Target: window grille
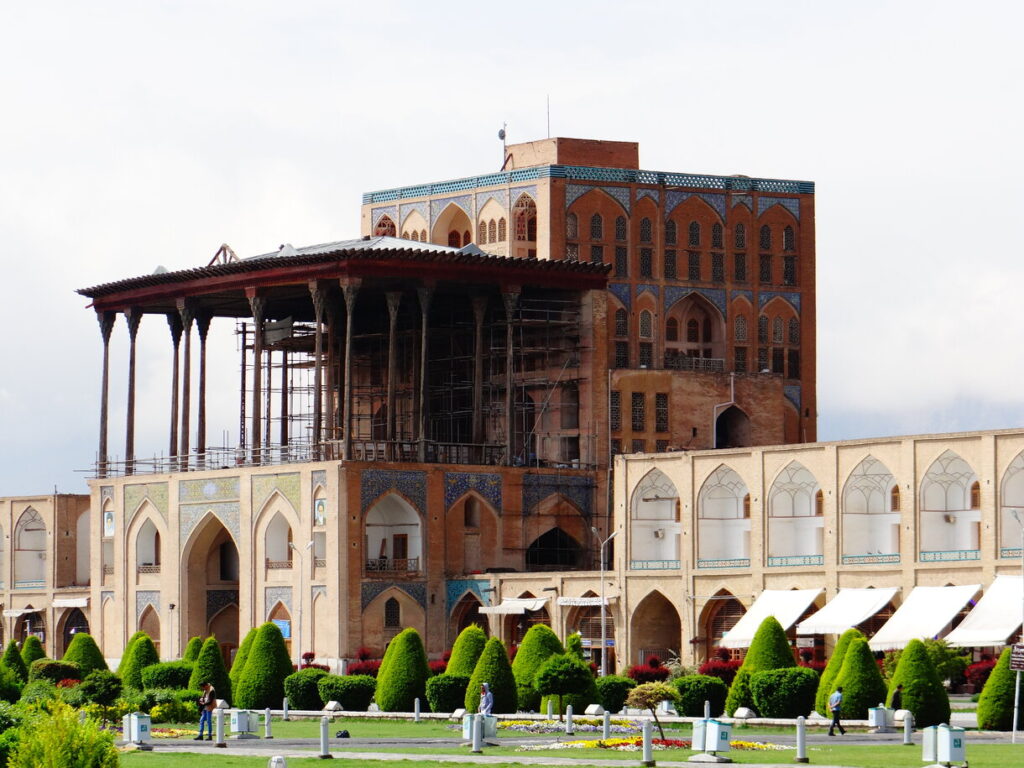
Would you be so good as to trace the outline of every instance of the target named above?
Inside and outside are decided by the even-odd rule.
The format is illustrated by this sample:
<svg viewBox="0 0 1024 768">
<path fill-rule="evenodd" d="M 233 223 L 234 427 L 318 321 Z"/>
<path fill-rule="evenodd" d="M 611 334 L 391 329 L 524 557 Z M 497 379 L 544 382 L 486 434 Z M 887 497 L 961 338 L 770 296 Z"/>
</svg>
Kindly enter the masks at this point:
<svg viewBox="0 0 1024 768">
<path fill-rule="evenodd" d="M 795 318 L 791 318 L 788 323 L 788 340 L 790 344 L 796 345 L 800 343 L 800 332 L 799 321 Z"/>
<path fill-rule="evenodd" d="M 735 320 L 734 325 L 734 339 L 737 341 L 748 341 L 748 330 L 747 317 L 744 315 L 738 315 Z"/>
<path fill-rule="evenodd" d="M 768 349 L 765 347 L 758 347 L 758 372 L 764 372 L 768 370 Z"/>
<path fill-rule="evenodd" d="M 721 283 L 725 281 L 724 255 L 720 253 L 712 253 L 712 282 Z"/>
<path fill-rule="evenodd" d="M 615 344 L 615 368 L 629 368 L 629 346 L 628 342 L 622 341 L 617 341 Z"/>
<path fill-rule="evenodd" d="M 592 263 L 603 263 L 604 259 L 603 250 L 603 246 L 599 245 L 591 245 L 591 255 L 590 255 Z"/>
<path fill-rule="evenodd" d="M 578 216 L 574 213 L 569 213 L 566 218 L 566 237 L 570 239 L 578 239 L 579 235 Z"/>
<path fill-rule="evenodd" d="M 628 277 L 628 250 L 626 246 L 616 246 L 615 251 L 615 273 L 616 277 Z"/>
<path fill-rule="evenodd" d="M 767 343 L 768 339 L 768 318 L 764 315 L 758 316 L 758 343 Z"/>
<path fill-rule="evenodd" d="M 640 277 L 653 277 L 653 248 L 640 248 Z"/>
<path fill-rule="evenodd" d="M 632 439 L 632 453 L 646 453 L 646 444 L 645 440 L 641 439 Z"/>
<path fill-rule="evenodd" d="M 397 599 L 393 598 L 389 598 L 386 602 L 384 608 L 384 628 L 391 629 L 401 628 L 401 616 L 400 605 Z"/>
<path fill-rule="evenodd" d="M 723 229 L 721 224 L 716 222 L 712 227 L 712 239 L 711 248 L 723 248 Z"/>
<path fill-rule="evenodd" d="M 677 225 L 675 221 L 670 219 L 665 223 L 665 240 L 666 244 L 676 244 L 677 240 Z"/>
<path fill-rule="evenodd" d="M 734 370 L 738 373 L 747 373 L 747 347 L 734 347 Z"/>
<path fill-rule="evenodd" d="M 631 423 L 632 431 L 637 432 L 641 432 L 645 431 L 645 394 L 637 391 L 631 394 Z"/>
<path fill-rule="evenodd" d="M 691 281 L 697 281 L 701 280 L 701 275 L 700 252 L 688 252 L 688 279 Z"/>
<path fill-rule="evenodd" d="M 796 285 L 797 278 L 796 273 L 796 256 L 784 256 L 784 268 L 783 281 L 785 285 L 790 286 Z"/>
<path fill-rule="evenodd" d="M 772 342 L 775 344 L 782 344 L 784 340 L 784 324 L 781 317 L 775 317 L 772 322 Z"/>
<path fill-rule="evenodd" d="M 793 228 L 787 225 L 784 229 L 783 234 L 783 246 L 784 250 L 789 251 L 795 250 L 795 237 Z"/>
<path fill-rule="evenodd" d="M 385 215 L 378 222 L 375 228 L 374 236 L 389 236 L 394 237 L 396 234 L 396 226 L 393 220 L 389 217 Z"/>
<path fill-rule="evenodd" d="M 493 243 L 497 241 L 497 236 L 496 223 L 494 219 L 490 219 L 488 223 L 488 242 Z"/>
<path fill-rule="evenodd" d="M 677 258 L 675 250 L 666 250 L 664 253 L 664 277 L 667 279 L 677 279 Z"/>
<path fill-rule="evenodd" d="M 656 393 L 655 397 L 656 415 L 656 421 L 655 432 L 669 432 L 669 401 L 667 393 Z"/>
<path fill-rule="evenodd" d="M 505 242 L 507 239 L 507 225 L 504 216 L 498 220 L 498 242 Z"/>
<path fill-rule="evenodd" d="M 620 216 L 615 219 L 615 239 L 618 241 L 623 241 L 627 240 L 627 221 L 625 217 Z"/>
<path fill-rule="evenodd" d="M 734 229 L 734 247 L 738 249 L 746 248 L 746 234 L 745 225 L 739 222 Z"/>
<path fill-rule="evenodd" d="M 592 215 L 590 222 L 590 238 L 593 240 L 603 240 L 603 220 L 600 214 L 596 213 Z"/>
<path fill-rule="evenodd" d="M 764 225 L 760 228 L 759 235 L 759 248 L 763 250 L 770 250 L 772 247 L 772 235 L 770 227 L 768 225 Z"/>
<path fill-rule="evenodd" d="M 615 336 L 628 336 L 628 312 L 624 309 L 620 308 L 615 311 Z"/>
<path fill-rule="evenodd" d="M 665 335 L 666 341 L 678 341 L 679 330 L 678 321 L 675 317 L 669 318 L 666 324 L 666 331 Z"/>
<path fill-rule="evenodd" d="M 770 284 L 772 281 L 772 257 L 768 254 L 760 254 L 759 261 L 759 282 L 766 284 Z"/>
<path fill-rule="evenodd" d="M 477 242 L 482 244 L 487 242 L 487 225 L 485 221 L 481 220 L 478 226 L 478 238 Z"/>
<path fill-rule="evenodd" d="M 651 220 L 647 217 L 643 217 L 640 222 L 640 242 L 650 243 L 653 237 Z"/>
<path fill-rule="evenodd" d="M 800 378 L 800 357 L 799 350 L 793 349 L 788 349 L 788 378 L 792 379 L 796 379 Z"/>
<path fill-rule="evenodd" d="M 638 362 L 639 366 L 649 368 L 653 367 L 653 344 L 649 342 L 641 342 L 639 345 L 639 357 Z"/>
<path fill-rule="evenodd" d="M 575 243 L 566 243 L 566 261 L 579 262 L 579 244 Z"/>
<path fill-rule="evenodd" d="M 772 372 L 777 374 L 784 375 L 785 373 L 785 350 L 782 348 L 772 348 Z"/>
<path fill-rule="evenodd" d="M 609 419 L 611 431 L 621 431 L 621 392 L 617 390 L 612 390 L 610 397 L 610 410 Z"/>
<path fill-rule="evenodd" d="M 738 254 L 734 254 L 734 279 L 738 282 L 747 282 L 747 259 L 745 254 L 736 253 Z"/>
<path fill-rule="evenodd" d="M 647 310 L 643 310 L 640 314 L 639 329 L 640 336 L 644 338 L 651 338 L 653 334 L 653 317 L 651 312 Z"/>
<path fill-rule="evenodd" d="M 901 511 L 901 503 L 900 490 L 898 485 L 894 485 L 890 492 L 890 511 L 895 512 Z"/>
<path fill-rule="evenodd" d="M 689 246 L 700 246 L 700 237 L 701 235 L 699 222 L 691 221 L 688 227 L 688 242 Z"/>
<path fill-rule="evenodd" d="M 521 195 L 514 205 L 514 213 L 516 241 L 536 241 L 536 224 L 537 210 L 534 201 L 526 195 Z"/>
</svg>

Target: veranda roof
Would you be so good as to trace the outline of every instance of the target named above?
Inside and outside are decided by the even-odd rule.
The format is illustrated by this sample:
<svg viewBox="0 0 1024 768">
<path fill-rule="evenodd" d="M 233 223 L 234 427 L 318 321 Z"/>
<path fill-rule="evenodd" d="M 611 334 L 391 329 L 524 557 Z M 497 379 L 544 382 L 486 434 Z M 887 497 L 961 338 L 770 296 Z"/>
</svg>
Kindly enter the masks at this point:
<svg viewBox="0 0 1024 768">
<path fill-rule="evenodd" d="M 962 647 L 1002 646 L 1021 627 L 1022 603 L 1024 596 L 1021 577 L 1017 575 L 998 575 L 994 581 L 962 623 L 947 635 L 945 639 L 950 645 Z"/>
<path fill-rule="evenodd" d="M 869 647 L 877 652 L 904 648 L 912 639 L 935 638 L 964 606 L 981 588 L 980 584 L 959 586 L 917 586 L 884 626 L 869 641 Z"/>
<path fill-rule="evenodd" d="M 844 588 L 820 610 L 797 625 L 797 634 L 802 635 L 827 634 L 840 634 L 873 616 L 886 606 L 895 594 L 898 588 Z"/>
<path fill-rule="evenodd" d="M 730 630 L 723 636 L 720 646 L 728 648 L 738 648 L 749 647 L 758 628 L 764 619 L 773 615 L 787 631 L 800 617 L 823 590 L 819 588 L 798 590 L 766 590 L 761 593 L 750 608 Z"/>
<path fill-rule="evenodd" d="M 505 598 L 499 605 L 493 606 L 487 606 L 479 608 L 479 613 L 483 614 L 500 615 L 521 615 L 529 611 L 536 611 L 542 609 L 547 602 L 549 598 L 543 597 L 541 598 Z"/>
</svg>

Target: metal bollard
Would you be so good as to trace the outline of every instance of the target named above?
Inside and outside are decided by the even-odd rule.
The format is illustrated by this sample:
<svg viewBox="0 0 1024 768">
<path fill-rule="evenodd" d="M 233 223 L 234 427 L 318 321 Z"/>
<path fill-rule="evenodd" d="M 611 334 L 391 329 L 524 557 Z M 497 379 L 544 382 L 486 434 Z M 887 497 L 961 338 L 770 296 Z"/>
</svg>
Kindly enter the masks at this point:
<svg viewBox="0 0 1024 768">
<path fill-rule="evenodd" d="M 610 738 L 611 730 L 611 716 L 609 712 L 605 711 L 603 715 L 602 730 L 602 737 L 605 741 Z"/>
<path fill-rule="evenodd" d="M 215 711 L 215 747 L 222 748 L 226 748 L 226 743 L 224 737 L 224 710 L 218 707 Z"/>
<path fill-rule="evenodd" d="M 571 704 L 566 706 L 565 721 L 565 733 L 568 737 L 574 735 L 573 714 L 573 708 Z"/>
<path fill-rule="evenodd" d="M 320 723 L 320 754 L 317 756 L 321 759 L 329 759 L 333 758 L 329 750 L 328 740 L 329 718 L 326 716 L 322 716 Z"/>
<path fill-rule="evenodd" d="M 705 700 L 704 705 L 704 719 L 706 720 L 711 718 L 711 706 L 709 700 Z"/>
<path fill-rule="evenodd" d="M 806 740 L 806 718 L 800 715 L 796 720 L 796 753 L 795 762 L 800 763 L 808 763 Z"/>
<path fill-rule="evenodd" d="M 903 745 L 913 745 L 912 735 L 913 731 L 913 715 L 907 710 L 904 720 L 904 736 Z"/>
<path fill-rule="evenodd" d="M 475 754 L 482 754 L 483 730 L 483 715 L 479 713 L 473 715 L 471 733 L 472 731 L 471 752 Z"/>
<path fill-rule="evenodd" d="M 653 723 L 649 720 L 644 720 L 642 728 L 642 765 L 647 766 L 654 766 L 655 762 L 653 758 Z"/>
<path fill-rule="evenodd" d="M 282 705 L 283 713 L 283 721 L 289 721 L 289 704 L 288 699 L 286 696 L 283 701 L 283 707 Z"/>
<path fill-rule="evenodd" d="M 413 721 L 417 723 L 421 722 L 421 705 L 420 700 L 418 697 L 414 699 L 414 713 Z"/>
<path fill-rule="evenodd" d="M 269 707 L 265 709 L 265 724 L 264 722 L 265 729 L 265 739 L 272 739 L 272 727 L 271 723 L 272 719 L 271 710 Z"/>
<path fill-rule="evenodd" d="M 551 720 L 554 716 L 553 700 L 549 698 L 547 702 L 547 719 Z"/>
<path fill-rule="evenodd" d="M 270 758 L 268 764 L 268 768 L 287 768 L 287 762 L 283 756 L 274 756 Z"/>
</svg>

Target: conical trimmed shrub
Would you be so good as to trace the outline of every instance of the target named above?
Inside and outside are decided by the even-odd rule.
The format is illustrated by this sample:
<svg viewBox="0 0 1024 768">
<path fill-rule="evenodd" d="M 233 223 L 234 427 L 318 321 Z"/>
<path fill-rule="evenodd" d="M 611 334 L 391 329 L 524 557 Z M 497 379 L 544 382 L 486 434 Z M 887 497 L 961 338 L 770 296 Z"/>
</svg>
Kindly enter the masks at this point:
<svg viewBox="0 0 1024 768">
<path fill-rule="evenodd" d="M 915 727 L 925 727 L 949 722 L 950 708 L 948 696 L 936 672 L 924 643 L 916 639 L 911 641 L 902 652 L 890 685 L 893 690 L 900 684 L 904 686 L 902 699 L 903 707 L 913 713 Z"/>
<path fill-rule="evenodd" d="M 280 706 L 284 696 L 284 681 L 293 671 L 281 631 L 273 622 L 267 622 L 259 627 L 250 647 L 238 685 L 233 690 L 235 707 L 249 709 L 261 709 Z"/>
<path fill-rule="evenodd" d="M 493 713 L 500 714 L 515 713 L 517 706 L 516 680 L 508 656 L 507 650 L 499 638 L 492 637 L 488 641 L 472 675 L 466 692 L 465 705 L 468 712 L 476 712 L 479 704 L 481 683 L 487 682 L 493 695 L 494 701 Z"/>
<path fill-rule="evenodd" d="M 378 672 L 375 696 L 377 705 L 384 712 L 408 712 L 413 710 L 416 697 L 426 703 L 426 682 L 430 675 L 428 663 L 421 636 L 415 628 L 409 627 L 402 631 L 392 639 L 388 646 Z"/>
<path fill-rule="evenodd" d="M 181 660 L 194 663 L 198 658 L 203 646 L 203 639 L 197 636 L 191 638 L 187 645 Z"/>
<path fill-rule="evenodd" d="M 887 692 L 887 687 L 866 639 L 854 637 L 849 643 L 839 675 L 835 679 L 835 688 L 843 687 L 842 714 L 844 718 L 859 720 L 868 719 L 868 709 L 884 704 Z"/>
<path fill-rule="evenodd" d="M 78 663 L 83 678 L 95 670 L 108 670 L 108 666 L 99 648 L 90 634 L 79 632 L 74 635 L 63 656 L 62 661 Z"/>
<path fill-rule="evenodd" d="M 22 658 L 16 641 L 12 639 L 8 643 L 3 656 L 0 660 L 0 665 L 4 666 L 11 670 L 22 682 L 26 682 L 28 677 L 28 670 Z"/>
<path fill-rule="evenodd" d="M 984 687 L 978 700 L 977 711 L 977 724 L 979 729 L 1004 731 L 1012 729 L 1016 674 L 1008 668 L 1012 648 L 1008 647 L 1003 650 Z"/>
<path fill-rule="evenodd" d="M 21 651 L 21 656 L 26 669 L 30 669 L 33 662 L 39 659 L 47 658 L 41 643 L 36 635 L 29 635 L 23 643 Z"/>
<path fill-rule="evenodd" d="M 123 681 L 123 673 L 128 661 L 132 649 L 134 645 L 141 637 L 146 636 L 146 633 L 140 630 L 134 633 L 129 639 L 123 651 L 116 673 Z"/>
<path fill-rule="evenodd" d="M 567 637 L 565 645 L 565 652 L 574 656 L 579 660 L 584 661 L 584 652 L 581 635 L 577 632 L 573 632 Z"/>
<path fill-rule="evenodd" d="M 229 674 L 232 686 L 232 690 L 237 695 L 238 687 L 246 664 L 250 649 L 258 632 L 258 627 L 254 627 L 249 630 L 236 652 Z"/>
<path fill-rule="evenodd" d="M 854 627 L 845 631 L 838 639 L 831 656 L 821 676 L 815 700 L 815 711 L 820 715 L 828 717 L 828 699 L 834 689 L 834 683 L 842 667 L 844 656 L 851 641 L 856 638 L 865 638 L 862 632 Z"/>
<path fill-rule="evenodd" d="M 160 659 L 152 639 L 144 632 L 141 637 L 137 638 L 131 646 L 130 652 L 125 661 L 121 666 L 121 672 L 120 677 L 125 688 L 141 690 L 145 687 L 142 678 L 142 669 L 150 665 L 159 663 Z"/>
<path fill-rule="evenodd" d="M 213 685 L 216 696 L 227 701 L 230 705 L 232 701 L 232 691 L 230 678 L 224 663 L 220 646 L 215 636 L 210 636 L 203 644 L 188 683 L 188 689 L 193 690 L 200 690 L 203 683 L 208 682 Z"/>
<path fill-rule="evenodd" d="M 487 635 L 481 627 L 475 624 L 471 624 L 460 633 L 453 646 L 451 655 L 445 671 L 446 675 L 470 677 L 487 641 Z"/>
<path fill-rule="evenodd" d="M 752 675 L 757 672 L 797 666 L 789 642 L 781 625 L 775 617 L 769 615 L 761 623 L 753 638 L 743 663 L 737 672 L 729 691 L 725 706 L 726 714 L 731 717 L 739 707 L 755 708 L 750 684 Z"/>
<path fill-rule="evenodd" d="M 596 698 L 596 686 L 589 666 L 572 651 L 568 651 L 564 654 L 554 656 L 545 661 L 538 670 L 535 679 L 534 685 L 544 698 L 554 697 L 556 709 L 560 717 L 571 702 L 575 711 L 583 713 L 586 703 L 581 710 L 578 704 L 570 699 L 580 697 L 580 692 L 591 690 Z"/>
<path fill-rule="evenodd" d="M 564 654 L 565 650 L 557 636 L 548 625 L 536 624 L 529 629 L 519 647 L 511 667 L 516 682 L 518 705 L 520 711 L 537 711 L 540 706 L 541 696 L 535 685 L 536 672 L 551 656 Z"/>
</svg>

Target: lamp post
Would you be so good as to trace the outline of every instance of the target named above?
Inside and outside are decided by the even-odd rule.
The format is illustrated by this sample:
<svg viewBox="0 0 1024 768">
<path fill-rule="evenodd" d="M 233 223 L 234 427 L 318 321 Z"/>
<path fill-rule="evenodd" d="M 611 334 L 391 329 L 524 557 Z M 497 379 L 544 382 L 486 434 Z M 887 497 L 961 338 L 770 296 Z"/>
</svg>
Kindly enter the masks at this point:
<svg viewBox="0 0 1024 768">
<path fill-rule="evenodd" d="M 600 606 L 601 628 L 601 649 L 600 676 L 604 677 L 607 673 L 606 667 L 607 647 L 606 614 L 605 580 L 606 560 L 606 545 L 618 534 L 617 529 L 601 542 L 600 533 L 596 527 L 591 527 L 592 531 L 600 543 Z"/>
<path fill-rule="evenodd" d="M 1019 725 L 1020 697 L 1021 693 L 1021 671 L 1017 670 L 1015 676 L 1014 716 L 1013 720 L 1012 743 L 1016 743 L 1017 732 Z M 1024 523 L 1021 519 L 1020 514 L 1018 509 L 1012 509 L 1011 512 L 1021 530 L 1021 549 L 1022 569 L 1021 574 L 1022 582 L 1024 582 Z M 1020 638 L 1020 642 L 1024 645 L 1024 597 L 1022 597 L 1022 626 Z M 1024 595 L 1024 583 L 1022 583 L 1022 595 Z"/>
<path fill-rule="evenodd" d="M 301 642 L 302 610 L 304 599 L 304 592 L 303 577 L 305 568 L 304 563 L 303 550 L 309 551 L 315 543 L 311 540 L 301 550 L 297 547 L 293 543 L 289 542 L 290 549 L 295 552 L 298 557 L 300 566 L 300 590 L 298 602 L 296 629 L 296 657 L 297 661 L 296 668 L 297 670 L 302 668 L 302 649 Z"/>
</svg>

